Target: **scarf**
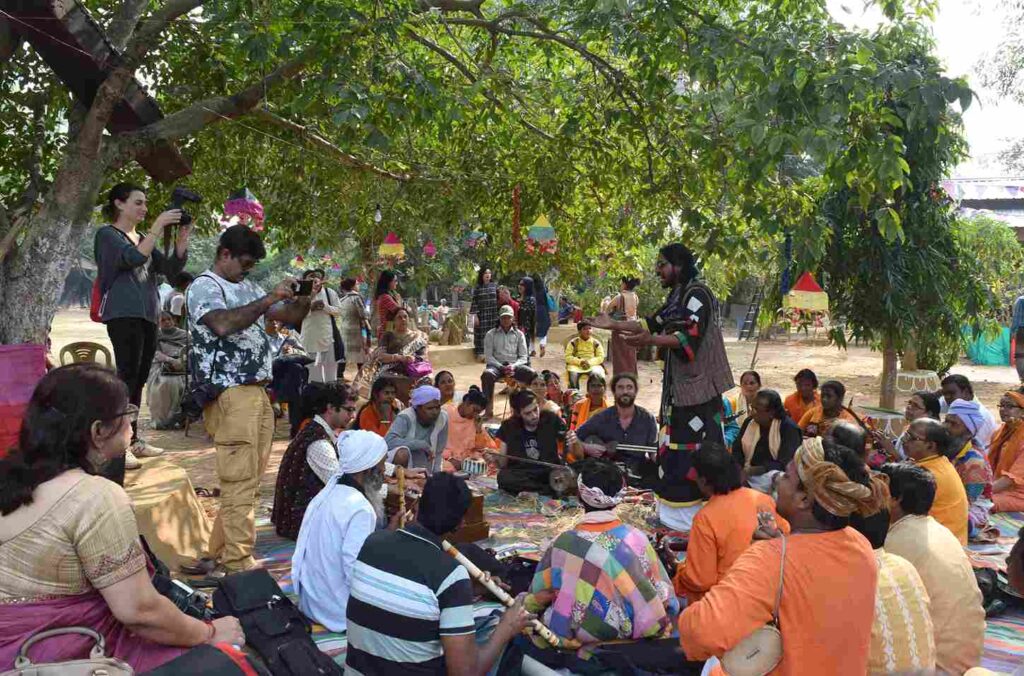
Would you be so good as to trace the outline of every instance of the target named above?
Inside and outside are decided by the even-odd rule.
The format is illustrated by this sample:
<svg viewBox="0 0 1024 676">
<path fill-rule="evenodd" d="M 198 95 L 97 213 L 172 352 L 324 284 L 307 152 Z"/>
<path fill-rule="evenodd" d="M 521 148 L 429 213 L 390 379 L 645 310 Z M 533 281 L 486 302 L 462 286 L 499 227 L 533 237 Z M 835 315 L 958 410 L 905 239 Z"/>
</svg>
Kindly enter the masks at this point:
<svg viewBox="0 0 1024 676">
<path fill-rule="evenodd" d="M 800 479 L 804 486 L 815 502 L 828 512 L 838 517 L 847 517 L 855 513 L 865 516 L 869 516 L 875 513 L 887 503 L 888 493 L 886 483 L 872 474 L 869 487 L 851 480 L 839 466 L 825 459 L 822 442 L 819 437 L 804 439 L 803 445 L 796 452 L 795 461 Z"/>
<path fill-rule="evenodd" d="M 1001 425 L 991 439 L 988 454 L 988 460 L 996 478 L 1000 477 L 1008 473 L 1024 446 L 1024 420 L 1019 419 L 1006 422 Z M 1017 405 L 1024 407 L 1024 395 L 1014 391 L 1010 391 L 1003 395 L 1012 398 Z"/>
<path fill-rule="evenodd" d="M 745 467 L 750 467 L 751 460 L 761 436 L 761 431 L 760 426 L 756 421 L 751 420 L 746 429 L 741 439 L 741 443 L 745 459 Z M 774 460 L 778 460 L 778 454 L 781 444 L 781 420 L 773 419 L 771 423 L 768 435 L 768 445 L 771 456 Z"/>
<path fill-rule="evenodd" d="M 578 493 L 581 501 L 592 508 L 600 510 L 607 510 L 614 507 L 622 502 L 625 486 L 622 487 L 618 492 L 611 496 L 606 495 L 600 487 L 590 487 L 584 484 L 581 473 L 577 479 Z"/>
</svg>

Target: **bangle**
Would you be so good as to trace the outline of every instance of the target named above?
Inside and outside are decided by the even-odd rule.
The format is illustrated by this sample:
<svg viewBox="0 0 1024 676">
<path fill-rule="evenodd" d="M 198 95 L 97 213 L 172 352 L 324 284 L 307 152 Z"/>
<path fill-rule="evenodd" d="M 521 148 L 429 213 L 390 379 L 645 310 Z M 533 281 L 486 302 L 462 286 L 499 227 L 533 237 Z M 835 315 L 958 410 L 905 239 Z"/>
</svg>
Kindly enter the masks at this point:
<svg viewBox="0 0 1024 676">
<path fill-rule="evenodd" d="M 212 620 L 206 619 L 202 620 L 209 628 L 209 634 L 205 641 L 206 642 L 210 642 L 214 638 L 216 631 L 214 626 Z"/>
</svg>

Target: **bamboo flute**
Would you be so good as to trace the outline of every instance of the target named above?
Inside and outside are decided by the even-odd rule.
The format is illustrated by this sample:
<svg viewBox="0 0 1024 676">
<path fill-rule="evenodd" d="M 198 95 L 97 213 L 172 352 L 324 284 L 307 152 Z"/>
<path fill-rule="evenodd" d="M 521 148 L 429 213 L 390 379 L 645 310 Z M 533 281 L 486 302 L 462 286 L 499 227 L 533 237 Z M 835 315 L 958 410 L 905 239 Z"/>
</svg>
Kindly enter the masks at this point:
<svg viewBox="0 0 1024 676">
<path fill-rule="evenodd" d="M 399 528 L 404 528 L 406 520 L 406 505 L 405 488 L 406 480 L 404 467 L 399 465 L 395 469 L 397 479 L 397 483 L 399 495 Z"/>
</svg>

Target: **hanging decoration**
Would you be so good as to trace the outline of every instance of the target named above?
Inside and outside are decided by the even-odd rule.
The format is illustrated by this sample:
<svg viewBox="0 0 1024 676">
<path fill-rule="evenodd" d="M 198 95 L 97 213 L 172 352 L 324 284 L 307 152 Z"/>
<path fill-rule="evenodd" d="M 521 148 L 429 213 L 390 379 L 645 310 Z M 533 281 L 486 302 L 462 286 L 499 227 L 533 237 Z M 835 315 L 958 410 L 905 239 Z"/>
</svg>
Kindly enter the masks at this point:
<svg viewBox="0 0 1024 676">
<path fill-rule="evenodd" d="M 325 254 L 321 255 L 311 255 L 307 257 L 300 255 L 295 256 L 289 263 L 290 267 L 298 271 L 302 271 L 316 269 L 324 270 L 326 275 L 330 276 L 335 275 L 340 275 L 342 269 L 340 264 L 331 254 Z"/>
<path fill-rule="evenodd" d="M 466 236 L 463 243 L 466 248 L 471 249 L 483 248 L 486 243 L 487 237 L 486 233 L 479 231 L 471 231 Z"/>
<path fill-rule="evenodd" d="M 264 212 L 262 204 L 247 187 L 243 187 L 229 196 L 224 206 L 222 225 L 231 223 L 232 219 L 237 219 L 237 223 L 249 226 L 253 230 L 258 232 L 264 230 Z"/>
<path fill-rule="evenodd" d="M 518 248 L 521 243 L 521 188 L 520 184 L 516 184 L 513 190 L 512 203 L 513 208 L 512 225 L 512 242 L 514 248 Z"/>
<path fill-rule="evenodd" d="M 829 302 L 828 295 L 816 281 L 811 272 L 804 272 L 782 300 L 781 316 L 789 325 L 790 330 L 794 331 L 824 328 L 828 316 Z"/>
<path fill-rule="evenodd" d="M 405 259 L 405 250 L 404 245 L 393 231 L 389 231 L 384 240 L 379 246 L 378 251 L 379 255 L 392 266 Z"/>
<path fill-rule="evenodd" d="M 431 259 L 435 257 L 438 252 L 436 247 L 432 240 L 428 240 L 423 248 L 423 252 L 426 257 Z"/>
<path fill-rule="evenodd" d="M 555 230 L 550 224 L 546 215 L 542 213 L 529 229 L 527 234 L 526 249 L 527 253 L 554 254 L 557 250 L 557 236 Z"/>
</svg>

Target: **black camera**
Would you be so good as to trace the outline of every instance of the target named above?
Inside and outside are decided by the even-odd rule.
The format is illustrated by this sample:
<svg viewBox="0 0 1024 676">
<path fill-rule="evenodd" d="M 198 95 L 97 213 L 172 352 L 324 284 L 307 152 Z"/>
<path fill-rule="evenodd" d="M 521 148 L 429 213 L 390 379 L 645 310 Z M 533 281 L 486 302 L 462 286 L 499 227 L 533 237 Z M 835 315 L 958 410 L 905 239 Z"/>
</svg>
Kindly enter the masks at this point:
<svg viewBox="0 0 1024 676">
<path fill-rule="evenodd" d="M 183 186 L 176 186 L 172 192 L 170 203 L 166 210 L 180 209 L 182 213 L 179 225 L 186 226 L 190 224 L 193 219 L 191 214 L 186 210 L 183 207 L 186 202 L 191 202 L 197 204 L 201 203 L 202 199 L 201 195 Z"/>
</svg>

